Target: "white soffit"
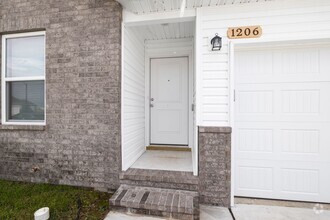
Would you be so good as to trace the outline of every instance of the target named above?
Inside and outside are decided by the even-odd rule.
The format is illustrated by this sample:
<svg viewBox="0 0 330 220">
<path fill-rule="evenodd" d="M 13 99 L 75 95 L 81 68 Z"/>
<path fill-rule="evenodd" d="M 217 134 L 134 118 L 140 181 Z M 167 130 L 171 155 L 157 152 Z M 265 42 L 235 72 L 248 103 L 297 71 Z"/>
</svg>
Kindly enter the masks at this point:
<svg viewBox="0 0 330 220">
<path fill-rule="evenodd" d="M 133 13 L 138 14 L 145 14 L 161 12 L 180 11 L 181 7 L 183 1 L 186 1 L 185 5 L 185 9 L 192 9 L 200 7 L 220 6 L 224 5 L 243 4 L 259 2 L 275 1 L 276 0 L 116 0 L 127 10 Z"/>
</svg>

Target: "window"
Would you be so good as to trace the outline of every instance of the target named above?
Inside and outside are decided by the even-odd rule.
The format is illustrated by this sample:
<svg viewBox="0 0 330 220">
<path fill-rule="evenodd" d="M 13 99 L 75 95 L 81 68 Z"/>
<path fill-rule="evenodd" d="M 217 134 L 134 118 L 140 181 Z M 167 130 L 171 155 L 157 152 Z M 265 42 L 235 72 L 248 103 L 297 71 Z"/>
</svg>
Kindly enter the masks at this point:
<svg viewBox="0 0 330 220">
<path fill-rule="evenodd" d="M 31 125 L 38 124 L 45 125 L 45 32 L 35 32 L 31 33 L 5 35 L 2 38 L 2 107 L 2 124 L 26 124 Z"/>
</svg>

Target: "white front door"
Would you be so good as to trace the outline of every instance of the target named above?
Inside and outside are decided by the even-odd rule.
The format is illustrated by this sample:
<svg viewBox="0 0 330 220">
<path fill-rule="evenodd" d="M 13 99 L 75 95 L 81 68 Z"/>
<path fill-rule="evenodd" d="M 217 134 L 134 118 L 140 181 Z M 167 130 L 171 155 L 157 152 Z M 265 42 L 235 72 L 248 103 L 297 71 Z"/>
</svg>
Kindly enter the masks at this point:
<svg viewBox="0 0 330 220">
<path fill-rule="evenodd" d="M 235 156 L 235 195 L 238 196 L 321 202 L 330 202 L 330 62 L 330 47 L 326 45 L 265 48 L 264 49 L 256 48 L 235 53 L 235 87 L 236 91 L 234 140 Z"/>
<path fill-rule="evenodd" d="M 188 57 L 183 57 L 181 58 L 171 58 L 151 59 L 151 85 L 150 116 L 151 144 L 182 145 L 188 145 L 188 81 Z"/>
</svg>

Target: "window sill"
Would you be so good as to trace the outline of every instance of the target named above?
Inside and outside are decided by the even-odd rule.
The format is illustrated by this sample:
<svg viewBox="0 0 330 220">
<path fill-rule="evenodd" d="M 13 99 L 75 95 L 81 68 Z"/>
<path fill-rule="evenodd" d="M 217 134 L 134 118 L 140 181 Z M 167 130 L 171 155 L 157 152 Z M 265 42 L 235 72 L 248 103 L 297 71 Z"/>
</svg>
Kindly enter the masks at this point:
<svg viewBox="0 0 330 220">
<path fill-rule="evenodd" d="M 0 130 L 7 130 L 20 131 L 24 130 L 22 131 L 44 131 L 46 130 L 46 126 L 42 125 L 4 125 L 0 124 Z"/>
</svg>

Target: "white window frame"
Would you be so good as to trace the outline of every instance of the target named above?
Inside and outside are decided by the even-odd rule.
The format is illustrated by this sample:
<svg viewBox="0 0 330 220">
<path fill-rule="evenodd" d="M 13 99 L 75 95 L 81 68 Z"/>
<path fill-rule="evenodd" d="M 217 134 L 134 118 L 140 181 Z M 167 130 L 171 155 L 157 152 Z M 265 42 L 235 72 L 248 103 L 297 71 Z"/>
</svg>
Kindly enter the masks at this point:
<svg viewBox="0 0 330 220">
<path fill-rule="evenodd" d="M 1 121 L 3 125 L 46 125 L 46 47 L 44 52 L 45 60 L 45 65 L 44 63 L 45 68 L 43 76 L 18 77 L 6 78 L 6 62 L 7 50 L 6 52 L 7 44 L 6 46 L 7 39 L 19 38 L 30 37 L 40 36 L 44 36 L 45 44 L 46 46 L 46 35 L 45 31 L 40 31 L 36 32 L 32 32 L 15 34 L 2 35 L 2 59 L 1 64 L 2 62 L 1 73 L 1 96 L 2 102 L 1 100 L 2 108 Z M 6 86 L 7 82 L 16 82 L 18 81 L 44 81 L 44 120 L 32 121 L 25 120 L 19 121 L 8 121 L 7 118 L 7 103 L 6 105 L 7 97 Z"/>
</svg>

